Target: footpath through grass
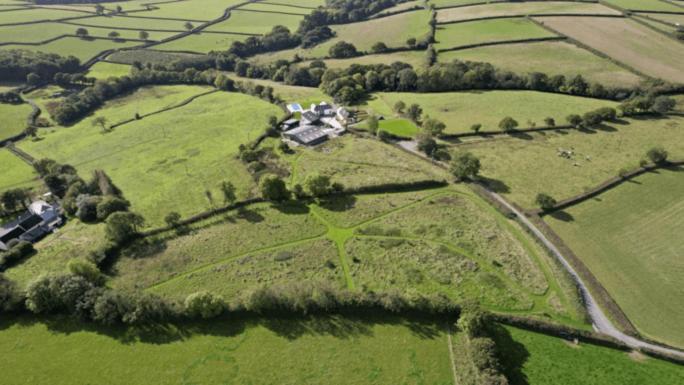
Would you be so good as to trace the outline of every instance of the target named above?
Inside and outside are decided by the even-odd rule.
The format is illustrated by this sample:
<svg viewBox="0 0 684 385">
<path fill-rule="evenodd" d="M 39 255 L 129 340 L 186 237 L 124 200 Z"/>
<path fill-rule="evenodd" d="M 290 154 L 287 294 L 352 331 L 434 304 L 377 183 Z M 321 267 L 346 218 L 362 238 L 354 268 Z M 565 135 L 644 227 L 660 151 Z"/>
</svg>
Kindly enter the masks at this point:
<svg viewBox="0 0 684 385">
<path fill-rule="evenodd" d="M 681 326 L 684 315 L 684 289 L 681 284 L 684 273 L 684 262 L 682 258 L 684 239 L 681 235 L 684 230 L 684 168 L 673 170 L 663 170 L 643 175 L 595 198 L 545 218 L 567 244 L 593 272 L 633 323 L 645 336 L 679 347 L 684 347 L 684 331 Z"/>
<path fill-rule="evenodd" d="M 2 385 L 39 384 L 69 385 L 105 382 L 112 385 L 144 384 L 154 378 L 154 384 L 262 384 L 266 385 L 337 384 L 374 384 L 381 385 L 414 384 L 453 385 L 446 335 L 441 321 L 435 322 L 407 319 L 391 316 L 369 316 L 361 318 L 327 317 L 297 319 L 227 320 L 176 326 L 162 326 L 139 330 L 102 328 L 84 325 L 68 319 L 47 319 L 40 321 L 24 318 L 3 318 L 0 324 L 0 361 L 3 365 Z"/>
</svg>

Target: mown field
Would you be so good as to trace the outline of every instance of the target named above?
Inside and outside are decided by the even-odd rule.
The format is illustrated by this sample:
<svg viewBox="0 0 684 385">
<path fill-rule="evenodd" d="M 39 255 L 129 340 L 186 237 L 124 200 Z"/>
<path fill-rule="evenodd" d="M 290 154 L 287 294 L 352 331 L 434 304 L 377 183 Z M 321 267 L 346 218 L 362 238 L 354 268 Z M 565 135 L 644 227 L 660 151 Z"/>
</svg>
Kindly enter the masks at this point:
<svg viewBox="0 0 684 385">
<path fill-rule="evenodd" d="M 567 17 L 541 17 L 537 19 L 552 28 L 597 50 L 650 76 L 674 82 L 684 82 L 684 73 L 680 64 L 684 61 L 684 52 L 681 48 L 679 43 L 631 20 L 619 18 Z"/>
<path fill-rule="evenodd" d="M 639 76 L 617 65 L 610 61 L 569 43 L 563 42 L 536 42 L 488 46 L 440 53 L 437 58 L 441 62 L 449 62 L 453 60 L 486 62 L 503 69 L 518 73 L 540 72 L 550 76 L 561 75 L 571 78 L 579 74 L 589 81 L 600 83 L 605 86 L 621 87 L 636 86 L 643 80 Z"/>
<path fill-rule="evenodd" d="M 683 366 L 643 356 L 637 353 L 629 353 L 604 347 L 582 343 L 576 345 L 562 339 L 511 327 L 506 326 L 500 328 L 496 336 L 497 348 L 501 351 L 504 369 L 510 384 L 515 385 L 560 383 L 570 385 L 599 385 L 610 384 L 633 385 L 677 385 L 684 374 Z"/>
<path fill-rule="evenodd" d="M 0 27 L 0 42 L 5 43 L 9 42 L 22 43 L 37 43 L 63 35 L 76 36 L 76 31 L 81 26 L 58 23 L 42 23 L 37 25 L 33 24 Z M 100 28 L 91 26 L 85 26 L 89 36 L 92 37 L 107 38 L 109 33 L 116 31 L 121 39 L 140 39 L 139 34 L 139 30 L 117 29 L 104 27 Z M 148 31 L 149 35 L 149 40 L 160 40 L 179 33 L 174 32 Z M 145 23 L 139 21 L 136 27 L 142 30 L 146 30 L 151 27 L 145 25 Z M 30 46 L 25 47 L 30 50 L 34 50 L 37 48 Z M 78 42 L 89 43 L 85 39 Z M 87 24 L 87 19 L 81 21 Z M 182 28 L 179 21 L 179 30 Z"/>
<path fill-rule="evenodd" d="M 392 109 L 396 101 L 403 101 L 407 106 L 417 102 L 423 109 L 423 117 L 428 116 L 441 120 L 446 124 L 445 132 L 450 134 L 469 132 L 472 124 L 481 124 L 483 131 L 489 130 L 498 131 L 498 124 L 505 116 L 511 116 L 519 122 L 521 127 L 530 127 L 532 122 L 539 126 L 544 124 L 543 120 L 547 117 L 553 117 L 559 124 L 563 124 L 566 116 L 573 113 L 582 113 L 602 107 L 614 107 L 616 103 L 609 101 L 556 94 L 544 93 L 529 91 L 467 91 L 463 92 L 434 93 L 430 94 L 404 93 L 376 93 L 365 108 L 388 118 L 396 116 Z"/>
<path fill-rule="evenodd" d="M 593 131 L 562 130 L 558 132 L 527 134 L 511 137 L 455 145 L 453 151 L 471 151 L 480 158 L 482 165 L 481 175 L 495 182 L 496 189 L 513 201 L 524 207 L 535 207 L 534 200 L 537 194 L 542 192 L 547 193 L 559 200 L 571 197 L 597 185 L 610 178 L 617 176 L 619 171 L 624 168 L 631 169 L 637 167 L 649 149 L 659 145 L 665 146 L 673 158 L 684 158 L 684 119 L 677 117 L 660 119 L 631 120 L 626 124 L 610 124 Z M 558 155 L 559 149 L 570 150 L 574 153 L 570 160 Z"/>
<path fill-rule="evenodd" d="M 26 128 L 28 124 L 28 118 L 33 108 L 27 103 L 17 105 L 11 104 L 0 103 L 0 115 L 1 119 L 0 124 L 0 140 L 6 139 L 22 133 Z"/>
<path fill-rule="evenodd" d="M 684 7 L 675 5 L 672 3 L 666 1 L 656 0 L 607 0 L 606 2 L 624 9 L 631 10 L 659 11 L 676 12 L 684 12 Z"/>
<path fill-rule="evenodd" d="M 288 12 L 295 11 L 301 13 L 296 15 L 280 13 L 261 12 L 249 11 L 246 6 L 231 13 L 231 17 L 226 21 L 213 25 L 206 29 L 207 31 L 240 33 L 251 34 L 263 34 L 272 30 L 273 26 L 280 25 L 287 27 L 290 31 L 295 32 L 304 14 L 310 13 L 310 10 L 292 7 L 288 7 Z"/>
<path fill-rule="evenodd" d="M 236 93 L 215 93 L 203 96 L 184 106 L 123 125 L 103 134 L 101 128 L 92 125 L 92 119 L 98 116 L 106 117 L 109 125 L 134 117 L 135 113 L 143 114 L 153 112 L 169 106 L 175 106 L 192 96 L 207 92 L 208 88 L 189 86 L 148 87 L 126 97 L 115 99 L 90 117 L 71 127 L 40 131 L 44 139 L 36 142 L 23 142 L 20 147 L 37 158 L 48 157 L 74 165 L 84 177 L 89 177 L 93 169 L 104 169 L 132 203 L 134 210 L 140 212 L 151 225 L 160 224 L 167 213 L 174 210 L 185 216 L 205 210 L 212 206 L 205 196 L 205 190 L 213 191 L 218 198 L 220 181 L 230 180 L 237 186 L 240 197 L 246 197 L 254 186 L 251 178 L 242 164 L 235 157 L 239 145 L 254 139 L 265 130 L 268 116 L 283 114 L 279 108 L 257 98 Z M 262 123 L 254 119 L 255 114 L 262 117 Z"/>
<path fill-rule="evenodd" d="M 2 171 L 0 174 L 0 192 L 3 192 L 9 189 L 24 187 L 31 187 L 37 185 L 36 179 L 37 175 L 31 166 L 16 156 L 5 149 L 0 149 L 0 163 L 2 166 Z"/>
<path fill-rule="evenodd" d="M 454 24 L 437 25 L 435 39 L 436 41 L 435 48 L 441 50 L 454 48 L 476 44 L 515 40 L 543 38 L 557 36 L 529 20 L 522 18 L 512 18 L 510 19 L 498 19 L 478 21 L 472 21 Z"/>
<path fill-rule="evenodd" d="M 545 217 L 548 222 L 591 270 L 639 330 L 648 337 L 679 347 L 684 347 L 684 334 L 680 326 L 684 314 L 684 293 L 680 280 L 684 271 L 684 264 L 681 259 L 684 242 L 680 235 L 684 227 L 684 200 L 681 193 L 684 189 L 684 169 L 680 167 L 673 170 L 661 170 L 641 176 L 593 199 L 567 209 L 561 213 Z"/>
<path fill-rule="evenodd" d="M 3 383 L 9 385 L 32 383 L 68 384 L 101 382 L 104 377 L 109 384 L 146 383 L 153 377 L 156 384 L 184 384 L 249 383 L 291 385 L 323 381 L 327 384 L 373 383 L 378 384 L 422 383 L 440 385 L 451 385 L 453 381 L 444 326 L 440 323 L 386 316 L 350 319 L 338 317 L 292 319 L 245 320 L 235 319 L 166 327 L 145 331 L 118 329 L 90 328 L 68 319 L 47 319 L 40 321 L 23 318 L 4 318 L 0 323 L 0 354 L 4 369 Z M 63 375 L 68 368 L 69 376 Z"/>
<path fill-rule="evenodd" d="M 518 16 L 552 14 L 566 14 L 570 15 L 581 14 L 606 14 L 619 15 L 619 12 L 615 10 L 596 3 L 567 2 L 557 1 L 544 1 L 540 2 L 520 3 L 503 3 L 476 5 L 469 7 L 440 10 L 437 15 L 437 22 L 441 23 L 446 22 L 460 21 L 487 17 Z"/>
</svg>

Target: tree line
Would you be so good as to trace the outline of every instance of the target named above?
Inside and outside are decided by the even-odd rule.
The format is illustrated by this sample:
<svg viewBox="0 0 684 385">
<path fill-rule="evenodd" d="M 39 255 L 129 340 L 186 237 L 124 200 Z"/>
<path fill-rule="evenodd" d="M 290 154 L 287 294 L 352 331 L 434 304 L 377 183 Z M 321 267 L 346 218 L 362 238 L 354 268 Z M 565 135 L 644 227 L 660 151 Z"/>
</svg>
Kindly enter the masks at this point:
<svg viewBox="0 0 684 385">
<path fill-rule="evenodd" d="M 13 50 L 0 50 L 0 81 L 24 82 L 32 80 L 28 83 L 47 82 L 52 82 L 56 74 L 61 73 L 65 73 L 69 74 L 76 73 L 82 70 L 80 60 L 73 56 L 63 57 L 59 55 L 32 51 L 12 49 Z"/>
</svg>

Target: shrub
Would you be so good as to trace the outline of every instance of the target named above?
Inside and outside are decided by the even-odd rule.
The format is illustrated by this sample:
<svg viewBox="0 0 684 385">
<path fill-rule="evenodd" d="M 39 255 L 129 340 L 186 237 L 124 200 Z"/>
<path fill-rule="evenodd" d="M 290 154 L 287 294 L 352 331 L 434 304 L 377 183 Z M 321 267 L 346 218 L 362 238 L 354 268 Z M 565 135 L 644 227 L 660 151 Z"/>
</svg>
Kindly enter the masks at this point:
<svg viewBox="0 0 684 385">
<path fill-rule="evenodd" d="M 519 123 L 514 119 L 511 117 L 505 117 L 500 121 L 499 126 L 500 129 L 505 132 L 509 132 L 513 130 L 518 127 Z"/>
<path fill-rule="evenodd" d="M 177 227 L 181 219 L 181 215 L 179 213 L 175 212 L 171 212 L 165 216 L 164 220 L 166 224 L 170 227 Z"/>
<path fill-rule="evenodd" d="M 544 119 L 544 121 L 545 125 L 549 127 L 554 127 L 555 125 L 555 119 L 551 117 L 548 117 Z"/>
<path fill-rule="evenodd" d="M 260 190 L 262 195 L 264 199 L 271 201 L 280 202 L 288 200 L 290 197 L 290 193 L 287 189 L 285 182 L 280 178 L 274 175 L 268 175 L 263 177 L 260 183 Z"/>
<path fill-rule="evenodd" d="M 469 129 L 475 133 L 479 133 L 482 127 L 482 125 L 478 123 L 479 124 L 473 124 Z"/>
<path fill-rule="evenodd" d="M 0 254 L 0 271 L 4 270 L 22 260 L 30 255 L 35 252 L 33 245 L 29 242 L 15 239 L 8 243 L 9 249 L 8 251 Z"/>
<path fill-rule="evenodd" d="M 111 215 L 110 215 L 106 222 L 106 228 L 105 230 L 107 239 L 117 245 L 120 245 L 130 240 L 138 234 L 138 228 L 144 224 L 144 220 L 140 215 L 129 212 L 117 212 Z"/>
<path fill-rule="evenodd" d="M 535 203 L 541 208 L 546 211 L 552 209 L 557 203 L 557 202 L 554 198 L 547 194 L 543 193 L 539 193 L 536 197 L 535 199 Z"/>
<path fill-rule="evenodd" d="M 580 115 L 576 114 L 571 114 L 566 117 L 566 121 L 571 125 L 576 128 L 579 128 L 582 122 L 582 118 Z"/>
<path fill-rule="evenodd" d="M 127 211 L 130 206 L 130 204 L 127 200 L 113 196 L 106 196 L 97 204 L 96 211 L 97 215 L 97 219 L 101 221 L 105 220 L 112 214 L 116 212 L 122 212 Z"/>
<path fill-rule="evenodd" d="M 380 53 L 384 53 L 388 51 L 388 49 L 387 45 L 383 42 L 377 42 L 372 46 L 371 51 L 378 54 Z"/>
<path fill-rule="evenodd" d="M 655 164 L 664 164 L 667 160 L 669 154 L 668 153 L 662 146 L 658 146 L 650 149 L 646 154 L 649 160 Z"/>
<path fill-rule="evenodd" d="M 76 259 L 71 259 L 67 265 L 68 270 L 72 275 L 79 276 L 84 278 L 95 285 L 102 285 L 104 282 L 104 277 L 100 271 L 97 267 L 93 262 L 84 260 Z"/>
<path fill-rule="evenodd" d="M 490 320 L 489 314 L 484 311 L 475 305 L 466 305 L 461 312 L 457 324 L 458 328 L 469 336 L 469 338 L 473 338 L 483 336 L 487 332 L 488 324 Z"/>
<path fill-rule="evenodd" d="M 491 369 L 496 371 L 500 370 L 499 363 L 496 354 L 496 344 L 491 338 L 480 338 L 471 338 L 470 345 L 470 354 L 473 364 L 481 371 Z"/>
<path fill-rule="evenodd" d="M 98 218 L 98 213 L 97 208 L 102 200 L 101 196 L 85 194 L 80 194 L 76 199 L 76 216 L 83 222 L 95 222 Z"/>
<path fill-rule="evenodd" d="M 358 52 L 356 48 L 353 44 L 345 42 L 346 41 L 341 41 L 330 47 L 329 52 L 330 57 L 335 58 L 348 58 L 353 57 L 358 55 Z"/>
<path fill-rule="evenodd" d="M 85 293 L 94 288 L 93 284 L 81 276 L 67 275 L 44 275 L 31 282 L 26 289 L 26 306 L 32 312 L 38 314 L 47 314 L 61 312 L 65 312 L 69 314 L 75 314 L 79 300 L 84 297 Z"/>
<path fill-rule="evenodd" d="M 6 312 L 14 310 L 20 301 L 21 297 L 16 286 L 14 282 L 6 278 L 4 275 L 0 274 L 0 312 Z"/>
<path fill-rule="evenodd" d="M 189 295 L 184 302 L 184 310 L 190 317 L 208 319 L 216 317 L 222 314 L 226 309 L 226 304 L 221 296 L 214 295 L 206 291 L 202 291 Z"/>
<path fill-rule="evenodd" d="M 422 134 L 418 136 L 417 149 L 422 152 L 431 157 L 433 156 L 438 147 L 437 142 L 428 134 Z"/>
<path fill-rule="evenodd" d="M 331 192 L 331 182 L 330 177 L 323 175 L 318 174 L 314 173 L 306 177 L 304 184 L 306 189 L 311 196 L 318 198 L 327 195 Z"/>
<path fill-rule="evenodd" d="M 672 98 L 667 96 L 659 96 L 655 98 L 655 99 L 652 107 L 653 111 L 660 114 L 664 114 L 674 109 L 676 105 L 676 101 Z"/>
</svg>

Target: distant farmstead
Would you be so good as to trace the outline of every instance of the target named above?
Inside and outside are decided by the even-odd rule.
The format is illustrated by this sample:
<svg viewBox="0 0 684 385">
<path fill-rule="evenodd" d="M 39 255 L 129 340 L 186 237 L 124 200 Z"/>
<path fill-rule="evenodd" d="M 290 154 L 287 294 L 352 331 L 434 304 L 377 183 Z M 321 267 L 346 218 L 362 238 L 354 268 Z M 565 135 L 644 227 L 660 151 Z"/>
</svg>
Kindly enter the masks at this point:
<svg viewBox="0 0 684 385">
<path fill-rule="evenodd" d="M 9 243 L 14 240 L 21 241 L 36 242 L 54 231 L 58 227 L 62 225 L 63 220 L 59 206 L 40 200 L 34 202 L 29 206 L 28 210 L 15 220 L 0 227 L 0 250 L 5 251 L 9 249 Z"/>
<path fill-rule="evenodd" d="M 342 135 L 346 130 L 346 126 L 349 122 L 351 118 L 351 114 L 343 107 L 336 107 L 325 102 L 317 104 L 311 104 L 310 109 L 304 110 L 300 104 L 294 103 L 288 105 L 287 109 L 294 114 L 298 112 L 300 119 L 288 119 L 281 124 L 281 129 L 283 132 L 283 137 L 297 144 L 311 146 L 321 143 L 332 137 Z"/>
</svg>

